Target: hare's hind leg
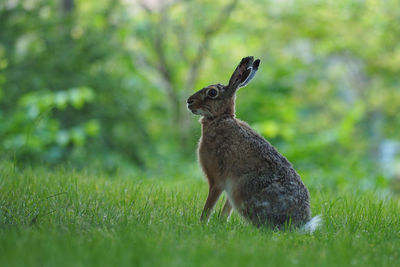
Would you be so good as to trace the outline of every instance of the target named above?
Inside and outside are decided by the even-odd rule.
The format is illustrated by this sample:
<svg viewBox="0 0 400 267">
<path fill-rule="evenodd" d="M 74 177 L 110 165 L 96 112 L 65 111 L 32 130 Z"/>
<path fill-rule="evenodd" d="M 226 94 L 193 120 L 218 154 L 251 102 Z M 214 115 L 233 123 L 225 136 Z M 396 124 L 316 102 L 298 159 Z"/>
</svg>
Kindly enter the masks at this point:
<svg viewBox="0 0 400 267">
<path fill-rule="evenodd" d="M 226 201 L 224 205 L 221 213 L 220 214 L 220 218 L 224 219 L 228 219 L 230 217 L 232 210 L 232 206 L 229 200 L 230 199 L 226 199 Z"/>
<path fill-rule="evenodd" d="M 203 210 L 200 219 L 200 221 L 208 221 L 211 214 L 211 212 L 219 198 L 223 190 L 220 188 L 216 186 L 210 186 L 209 193 Z"/>
</svg>

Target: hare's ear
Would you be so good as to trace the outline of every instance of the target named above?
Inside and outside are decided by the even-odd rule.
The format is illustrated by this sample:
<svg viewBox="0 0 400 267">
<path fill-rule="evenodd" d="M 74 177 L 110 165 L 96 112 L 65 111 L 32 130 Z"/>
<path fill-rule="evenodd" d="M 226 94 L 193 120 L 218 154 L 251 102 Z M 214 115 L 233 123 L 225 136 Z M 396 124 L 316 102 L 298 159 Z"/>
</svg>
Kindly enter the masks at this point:
<svg viewBox="0 0 400 267">
<path fill-rule="evenodd" d="M 259 66 L 260 60 L 258 59 L 254 61 L 254 57 L 250 56 L 248 57 L 243 58 L 235 70 L 231 77 L 228 85 L 228 89 L 233 92 L 234 92 L 240 87 L 242 87 L 248 84 L 254 76 Z"/>
<path fill-rule="evenodd" d="M 239 87 L 243 87 L 247 85 L 254 77 L 258 69 L 260 61 L 260 59 L 258 59 L 254 61 L 251 67 L 248 68 L 244 74 L 241 80 L 242 81 L 239 86 Z"/>
</svg>

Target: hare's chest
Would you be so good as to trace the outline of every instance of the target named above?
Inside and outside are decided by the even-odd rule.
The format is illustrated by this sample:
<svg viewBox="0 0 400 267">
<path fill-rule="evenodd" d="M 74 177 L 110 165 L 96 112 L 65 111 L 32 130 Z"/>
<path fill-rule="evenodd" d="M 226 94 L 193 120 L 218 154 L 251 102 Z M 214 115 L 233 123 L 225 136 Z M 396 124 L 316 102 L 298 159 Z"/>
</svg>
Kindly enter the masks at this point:
<svg viewBox="0 0 400 267">
<path fill-rule="evenodd" d="M 203 169 L 207 169 L 209 170 L 218 168 L 216 150 L 215 150 L 213 145 L 206 139 L 202 137 L 199 144 L 198 151 L 198 157 L 201 165 Z"/>
<path fill-rule="evenodd" d="M 232 148 L 229 139 L 224 139 L 223 137 L 216 135 L 206 135 L 201 137 L 198 150 L 199 152 L 199 157 L 203 157 L 212 160 L 213 162 L 226 158 Z"/>
<path fill-rule="evenodd" d="M 202 168 L 207 176 L 217 176 L 219 177 L 223 175 L 227 168 L 226 163 L 226 151 L 224 151 L 224 145 L 222 140 L 218 140 L 218 137 L 213 139 L 207 138 L 203 136 L 200 140 L 198 151 L 198 156 L 199 162 Z"/>
</svg>

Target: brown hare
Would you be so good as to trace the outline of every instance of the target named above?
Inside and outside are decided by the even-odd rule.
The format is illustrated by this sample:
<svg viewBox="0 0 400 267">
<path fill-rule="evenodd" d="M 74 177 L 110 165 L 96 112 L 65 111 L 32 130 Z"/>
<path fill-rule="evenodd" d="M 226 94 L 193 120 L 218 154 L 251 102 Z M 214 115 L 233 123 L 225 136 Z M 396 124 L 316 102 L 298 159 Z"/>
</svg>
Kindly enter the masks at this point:
<svg viewBox="0 0 400 267">
<path fill-rule="evenodd" d="M 187 101 L 188 109 L 196 115 L 201 115 L 202 133 L 198 148 L 198 159 L 209 184 L 209 193 L 201 217 L 202 221 L 208 221 L 212 210 L 224 190 L 228 196 L 220 215 L 224 217 L 229 217 L 233 207 L 245 218 L 257 226 L 265 225 L 274 228 L 281 228 L 285 226 L 303 226 L 305 230 L 313 231 L 319 222 L 319 217 L 314 217 L 311 221 L 311 215 L 309 203 L 309 192 L 289 161 L 283 156 L 267 141 L 253 130 L 244 122 L 235 118 L 235 96 L 238 88 L 243 87 L 249 83 L 258 69 L 260 61 L 250 56 L 242 59 L 230 79 L 228 85 L 214 84 L 202 89 L 189 97 Z"/>
</svg>

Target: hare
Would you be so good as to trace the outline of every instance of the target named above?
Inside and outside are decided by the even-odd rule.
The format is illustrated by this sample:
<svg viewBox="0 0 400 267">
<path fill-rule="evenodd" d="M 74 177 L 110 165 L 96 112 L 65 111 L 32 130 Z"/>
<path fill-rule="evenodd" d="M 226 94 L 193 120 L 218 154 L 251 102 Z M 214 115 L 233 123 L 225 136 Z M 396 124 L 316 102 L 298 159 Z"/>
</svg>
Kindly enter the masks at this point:
<svg viewBox="0 0 400 267">
<path fill-rule="evenodd" d="M 250 56 L 242 59 L 229 80 L 228 85 L 214 84 L 200 90 L 188 98 L 187 107 L 194 114 L 201 116 L 202 134 L 198 148 L 198 159 L 209 185 L 209 193 L 201 217 L 201 221 L 208 221 L 212 210 L 222 192 L 226 192 L 227 198 L 220 216 L 229 218 L 233 207 L 245 218 L 257 226 L 269 226 L 273 228 L 281 228 L 288 225 L 295 226 L 304 225 L 312 231 L 318 223 L 319 218 L 315 217 L 312 221 L 309 203 L 309 192 L 289 161 L 282 155 L 267 141 L 253 130 L 244 122 L 235 118 L 235 96 L 238 89 L 245 86 L 251 81 L 259 67 L 260 61 Z"/>
</svg>

